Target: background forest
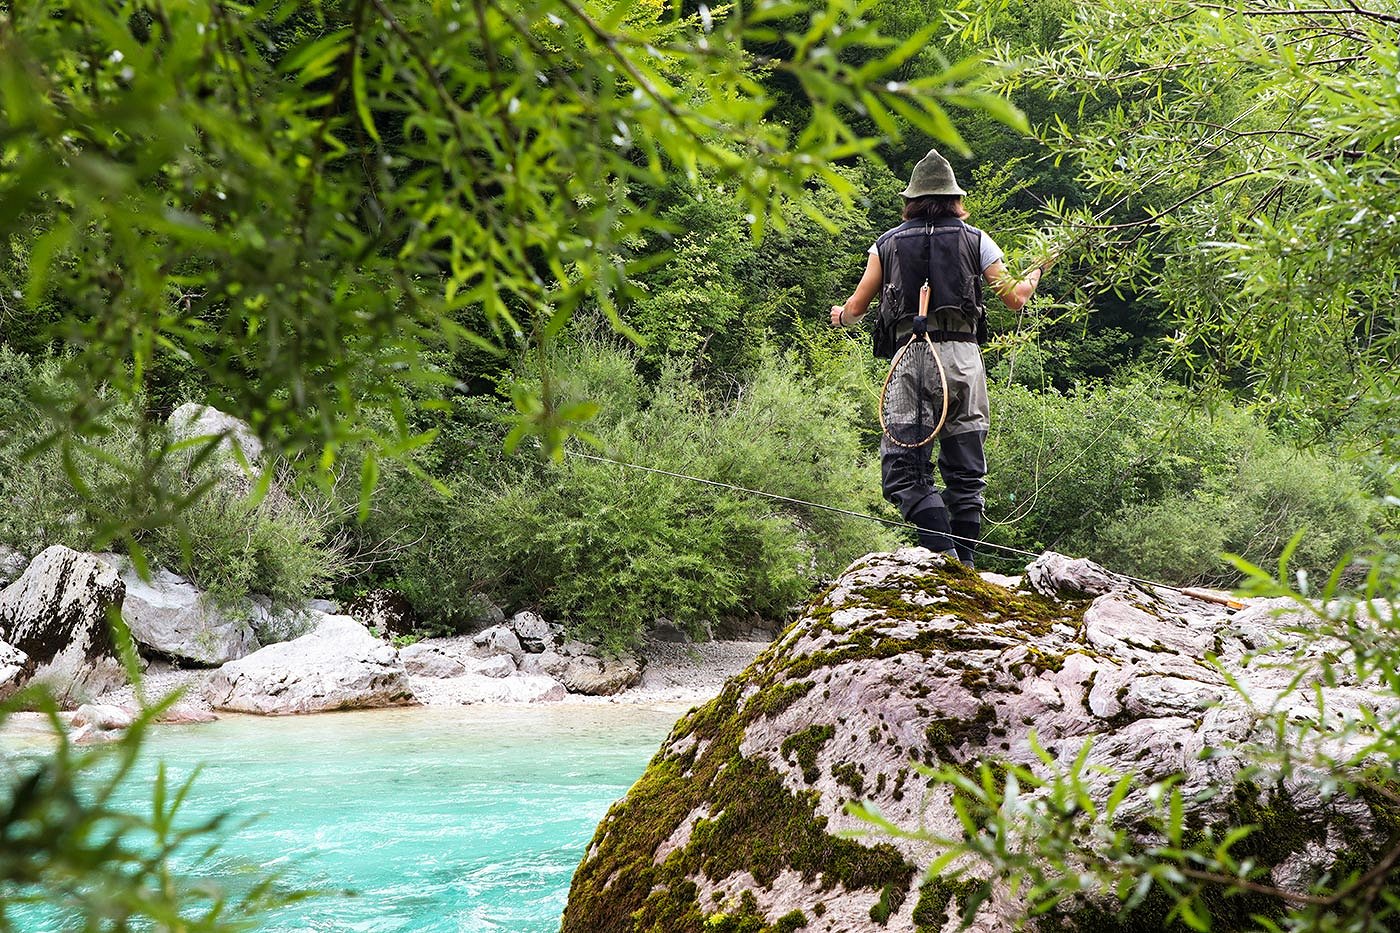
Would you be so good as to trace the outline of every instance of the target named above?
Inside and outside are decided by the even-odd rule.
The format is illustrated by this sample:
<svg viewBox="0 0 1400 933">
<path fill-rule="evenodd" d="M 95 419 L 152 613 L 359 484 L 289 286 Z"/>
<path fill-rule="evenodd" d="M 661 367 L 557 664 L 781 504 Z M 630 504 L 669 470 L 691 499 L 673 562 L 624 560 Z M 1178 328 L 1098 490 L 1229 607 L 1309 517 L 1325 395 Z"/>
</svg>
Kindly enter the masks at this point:
<svg viewBox="0 0 1400 933">
<path fill-rule="evenodd" d="M 952 155 L 974 217 L 1024 270 L 1052 247 L 1065 254 L 1027 312 L 994 314 L 988 541 L 1029 550 L 1056 549 L 1168 582 L 1232 582 L 1223 551 L 1266 565 L 1304 528 L 1295 564 L 1324 573 L 1350 552 L 1369 553 L 1387 524 L 1387 350 L 1393 330 L 1394 218 L 1376 198 L 1394 169 L 1382 128 L 1370 143 L 1353 128 L 1380 46 L 1394 35 L 1386 18 L 1324 16 L 1315 29 L 1254 36 L 1226 64 L 1211 57 L 1232 18 L 1208 12 L 1178 20 L 1208 63 L 1190 70 L 1136 7 L 1111 45 L 1089 45 L 1094 14 L 1051 0 L 968 10 L 962 3 L 869 4 L 820 19 L 778 4 L 730 16 L 632 5 L 576 11 L 585 27 L 576 38 L 541 10 L 479 7 L 464 32 L 426 7 L 394 13 L 377 4 L 267 7 L 265 22 L 209 21 L 228 41 L 262 35 L 262 47 L 208 69 L 208 41 L 154 7 L 129 14 L 91 6 L 65 20 L 18 9 L 7 31 L 6 106 L 17 129 L 7 151 L 0 317 L 5 438 L 0 541 L 28 552 L 57 541 L 88 549 L 113 540 L 231 598 L 256 588 L 283 602 L 385 586 L 405 593 L 424 632 L 469 627 L 486 601 L 538 609 L 613 649 L 633 645 L 661 617 L 700 632 L 731 617 L 779 620 L 826 574 L 900 536 L 884 527 L 569 457 L 579 449 L 889 518 L 873 469 L 879 373 L 863 333 L 829 330 L 822 309 L 850 293 L 873 237 L 898 221 L 903 176 L 932 144 Z M 152 427 L 192 398 L 249 417 L 304 493 L 275 507 L 218 501 Z M 630 76 L 621 58 L 562 88 L 538 66 L 603 43 L 671 43 Z M 724 70 L 696 70 L 695 34 L 727 44 Z M 837 66 L 804 48 L 823 36 L 839 44 Z"/>
</svg>

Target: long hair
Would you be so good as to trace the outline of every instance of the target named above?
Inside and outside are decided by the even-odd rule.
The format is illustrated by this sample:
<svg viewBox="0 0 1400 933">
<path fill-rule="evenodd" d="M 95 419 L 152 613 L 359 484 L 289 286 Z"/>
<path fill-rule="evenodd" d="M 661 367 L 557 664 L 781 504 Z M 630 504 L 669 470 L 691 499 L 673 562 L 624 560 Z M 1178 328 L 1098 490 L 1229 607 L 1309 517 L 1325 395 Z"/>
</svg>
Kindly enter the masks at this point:
<svg viewBox="0 0 1400 933">
<path fill-rule="evenodd" d="M 965 219 L 970 216 L 963 206 L 961 195 L 928 195 L 906 200 L 903 212 L 903 219 L 907 221 L 912 220 L 935 220 L 950 217 Z"/>
</svg>

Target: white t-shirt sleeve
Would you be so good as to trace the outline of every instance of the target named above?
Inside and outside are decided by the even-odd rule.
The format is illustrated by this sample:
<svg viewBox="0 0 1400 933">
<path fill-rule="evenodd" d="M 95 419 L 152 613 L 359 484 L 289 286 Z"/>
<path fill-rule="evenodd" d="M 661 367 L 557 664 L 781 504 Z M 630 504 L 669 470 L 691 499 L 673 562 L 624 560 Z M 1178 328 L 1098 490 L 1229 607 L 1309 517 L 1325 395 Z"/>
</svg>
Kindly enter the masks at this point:
<svg viewBox="0 0 1400 933">
<path fill-rule="evenodd" d="M 980 238 L 980 260 L 981 268 L 984 272 L 992 265 L 1004 259 L 1004 252 L 984 230 Z M 872 244 L 868 250 L 868 254 L 878 255 L 876 244 Z"/>
<path fill-rule="evenodd" d="M 981 267 L 984 272 L 992 265 L 1004 259 L 1004 252 L 984 230 L 980 238 L 980 257 Z"/>
</svg>

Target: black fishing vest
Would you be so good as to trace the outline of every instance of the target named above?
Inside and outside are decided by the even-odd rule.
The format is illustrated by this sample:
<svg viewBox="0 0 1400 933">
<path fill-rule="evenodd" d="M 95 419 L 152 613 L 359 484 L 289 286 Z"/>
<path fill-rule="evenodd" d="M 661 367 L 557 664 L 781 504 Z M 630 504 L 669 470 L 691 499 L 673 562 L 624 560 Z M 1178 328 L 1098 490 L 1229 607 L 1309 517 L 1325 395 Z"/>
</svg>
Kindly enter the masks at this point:
<svg viewBox="0 0 1400 933">
<path fill-rule="evenodd" d="M 874 244 L 881 264 L 883 282 L 873 330 L 874 353 L 879 357 L 891 358 L 896 350 L 897 334 L 901 322 L 917 316 L 920 289 L 926 280 L 930 286 L 929 318 L 933 319 L 938 311 L 956 310 L 968 329 L 930 331 L 933 340 L 985 341 L 985 308 L 982 301 L 981 232 L 955 218 L 941 218 L 933 221 L 921 220 L 908 221 L 882 235 Z"/>
</svg>

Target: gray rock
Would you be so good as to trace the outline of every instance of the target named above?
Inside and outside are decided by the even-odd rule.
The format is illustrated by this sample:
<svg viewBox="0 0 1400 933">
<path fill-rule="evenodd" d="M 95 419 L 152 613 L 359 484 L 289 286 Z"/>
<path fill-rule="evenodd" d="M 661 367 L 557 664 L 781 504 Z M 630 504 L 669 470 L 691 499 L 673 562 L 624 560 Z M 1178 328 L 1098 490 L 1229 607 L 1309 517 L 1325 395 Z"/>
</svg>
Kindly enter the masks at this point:
<svg viewBox="0 0 1400 933">
<path fill-rule="evenodd" d="M 534 675 L 516 674 L 506 677 L 491 677 L 469 672 L 461 676 L 445 680 L 431 679 L 415 680 L 423 688 L 419 695 L 424 702 L 433 704 L 518 703 L 555 702 L 567 698 L 566 688 L 552 678 Z"/>
<path fill-rule="evenodd" d="M 503 624 L 507 621 L 507 617 L 503 610 L 487 597 L 478 594 L 471 596 L 463 614 L 474 628 L 485 628 Z"/>
<path fill-rule="evenodd" d="M 1086 559 L 1072 559 L 1053 552 L 1045 552 L 1026 568 L 1026 578 L 1035 591 L 1047 596 L 1097 596 L 1129 585 L 1129 581 Z"/>
<path fill-rule="evenodd" d="M 469 669 L 471 673 L 493 678 L 502 678 L 509 677 L 517 673 L 518 668 L 511 656 L 503 654 L 485 658 L 473 658 L 468 660 Z M 531 657 L 530 654 L 523 657 Z"/>
<path fill-rule="evenodd" d="M 507 624 L 525 651 L 535 653 L 541 652 L 554 645 L 555 637 L 551 626 L 538 614 L 528 611 L 522 611 L 515 614 Z"/>
<path fill-rule="evenodd" d="M 482 656 L 490 656 L 498 654 L 508 654 L 517 661 L 525 654 L 519 639 L 508 625 L 500 624 L 484 630 L 473 637 L 474 653 L 478 653 Z"/>
<path fill-rule="evenodd" d="M 0 586 L 7 585 L 17 579 L 28 565 L 29 559 L 23 554 L 9 547 L 0 545 Z"/>
<path fill-rule="evenodd" d="M 242 659 L 225 664 L 211 675 L 203 694 L 216 709 L 275 715 L 413 704 L 413 693 L 394 647 L 373 637 L 363 625 L 347 616 L 321 616 L 314 630 L 291 641 L 270 645 Z"/>
<path fill-rule="evenodd" d="M 351 616 L 383 636 L 411 634 L 417 625 L 412 607 L 407 598 L 399 591 L 387 588 L 375 588 L 358 595 L 347 604 L 345 614 Z"/>
<path fill-rule="evenodd" d="M 566 639 L 557 647 L 557 651 L 565 657 L 586 657 L 595 655 L 595 649 L 590 645 L 584 642 L 572 639 Z"/>
<path fill-rule="evenodd" d="M 595 656 L 575 656 L 568 659 L 563 671 L 557 676 L 571 693 L 599 696 L 615 695 L 641 681 L 642 664 L 634 657 L 610 658 L 606 659 Z"/>
<path fill-rule="evenodd" d="M 322 599 L 312 599 L 307 602 L 305 608 L 309 612 L 317 612 L 330 615 L 342 614 L 340 603 L 334 600 Z"/>
<path fill-rule="evenodd" d="M 162 724 L 176 725 L 199 724 L 217 721 L 218 716 L 198 703 L 186 701 L 177 703 L 168 709 L 158 717 L 157 721 Z"/>
<path fill-rule="evenodd" d="M 443 678 L 457 677 L 467 672 L 467 667 L 460 661 L 447 655 L 437 648 L 421 643 L 415 643 L 400 649 L 399 655 L 406 671 L 410 674 L 421 676 Z"/>
<path fill-rule="evenodd" d="M 670 619 L 663 617 L 658 617 L 655 621 L 649 634 L 653 640 L 664 643 L 683 644 L 691 641 L 689 634 L 673 623 Z"/>
<path fill-rule="evenodd" d="M 0 639 L 28 657 L 20 679 L 45 685 L 62 705 L 73 707 L 126 681 L 124 671 L 115 656 L 108 614 L 119 607 L 126 589 L 114 569 L 94 557 L 55 544 L 34 558 L 19 579 L 0 592 Z M 12 653 L 7 658 L 12 664 L 15 658 Z"/>
<path fill-rule="evenodd" d="M 247 423 L 238 418 L 211 407 L 192 402 L 179 406 L 166 421 L 172 440 L 176 442 L 222 435 L 215 455 L 236 460 L 238 451 L 252 468 L 256 469 L 263 456 L 263 444 Z"/>
<path fill-rule="evenodd" d="M 70 723 L 75 726 L 91 726 L 102 731 L 120 731 L 130 727 L 135 720 L 134 714 L 124 707 L 106 704 L 84 704 L 78 708 L 70 719 Z"/>
<path fill-rule="evenodd" d="M 570 660 L 551 648 L 537 654 L 527 654 L 520 660 L 519 669 L 523 673 L 547 676 L 557 679 L 561 678 L 568 667 Z"/>
<path fill-rule="evenodd" d="M 262 442 L 247 423 L 217 409 L 196 403 L 187 403 L 176 409 L 166 421 L 172 442 L 176 442 L 221 437 L 209 462 L 217 479 L 216 493 L 239 498 L 248 496 L 254 488 L 256 478 L 264 466 Z M 286 494 L 274 483 L 269 489 L 267 501 L 278 501 Z"/>
<path fill-rule="evenodd" d="M 340 614 L 321 611 L 308 607 L 298 611 L 290 610 L 274 610 L 272 602 L 268 597 L 258 594 L 250 596 L 248 611 L 252 627 L 259 641 L 263 646 L 292 640 L 310 632 L 324 616 Z"/>
<path fill-rule="evenodd" d="M 31 665 L 27 654 L 0 640 L 0 700 L 7 699 L 23 686 Z"/>
<path fill-rule="evenodd" d="M 767 923 L 821 901 L 824 913 L 807 912 L 804 933 L 873 930 L 870 909 L 880 901 L 895 906 L 878 928 L 885 933 L 956 929 L 955 911 L 914 921 L 922 872 L 937 853 L 924 840 L 874 834 L 846 808 L 861 799 L 897 826 L 945 835 L 963 832 L 947 790 L 926 788 L 910 762 L 920 761 L 968 772 L 983 762 L 1012 761 L 1046 775 L 1031 737 L 1056 760 L 1068 763 L 1092 739 L 1085 788 L 1101 804 L 1124 772 L 1139 778 L 1121 805 L 1119 825 L 1139 834 L 1150 782 L 1176 776 L 1191 826 L 1252 819 L 1234 795 L 1249 788 L 1277 812 L 1296 812 L 1301 845 L 1259 880 L 1304 891 L 1345 852 L 1384 852 L 1386 826 L 1363 800 L 1340 801 L 1302 768 L 1284 786 L 1261 773 L 1240 784 L 1245 742 L 1272 743 L 1274 723 L 1261 714 L 1277 704 L 1285 724 L 1316 718 L 1314 686 L 1323 693 L 1329 716 L 1356 723 L 1367 713 L 1388 724 L 1400 720 L 1400 702 L 1372 683 L 1358 683 L 1345 646 L 1313 643 L 1272 612 L 1287 605 L 1256 603 L 1232 616 L 1221 606 L 1138 589 L 1090 563 L 1044 554 L 1027 572 L 1040 592 L 1098 593 L 1089 605 L 988 586 L 921 548 L 864 557 L 712 701 L 680 720 L 636 787 L 601 823 L 574 880 L 560 933 L 593 933 L 623 915 L 639 930 L 663 926 L 653 892 L 666 891 L 665 910 L 719 911 L 748 897 Z M 790 840 L 795 818 L 807 847 L 876 846 L 903 859 L 910 885 L 895 891 L 853 881 L 841 868 L 865 857 L 852 849 L 817 866 L 796 857 Z M 1293 695 L 1282 693 L 1291 671 L 1250 655 L 1255 648 L 1281 642 L 1291 650 L 1325 652 L 1332 664 L 1327 683 L 1319 671 Z M 1004 887 L 995 887 L 970 928 L 978 933 L 1013 930 L 1025 907 Z M 762 880 L 725 860 L 735 846 L 766 853 Z M 1027 925 L 1033 931 L 1076 929 L 1072 914 Z M 1364 735 L 1346 747 L 1319 749 L 1344 760 L 1366 750 Z M 614 885 L 618 865 L 642 875 Z M 1045 791 L 1021 786 L 1022 806 Z"/>
<path fill-rule="evenodd" d="M 252 622 L 264 611 L 249 601 L 242 611 L 217 608 L 208 602 L 194 585 L 178 575 L 166 570 L 155 571 L 149 582 L 142 580 L 128 558 L 113 554 L 100 554 L 95 555 L 117 570 L 126 589 L 121 614 L 137 644 L 148 652 L 202 666 L 216 666 L 245 656 L 259 647 Z"/>
</svg>

